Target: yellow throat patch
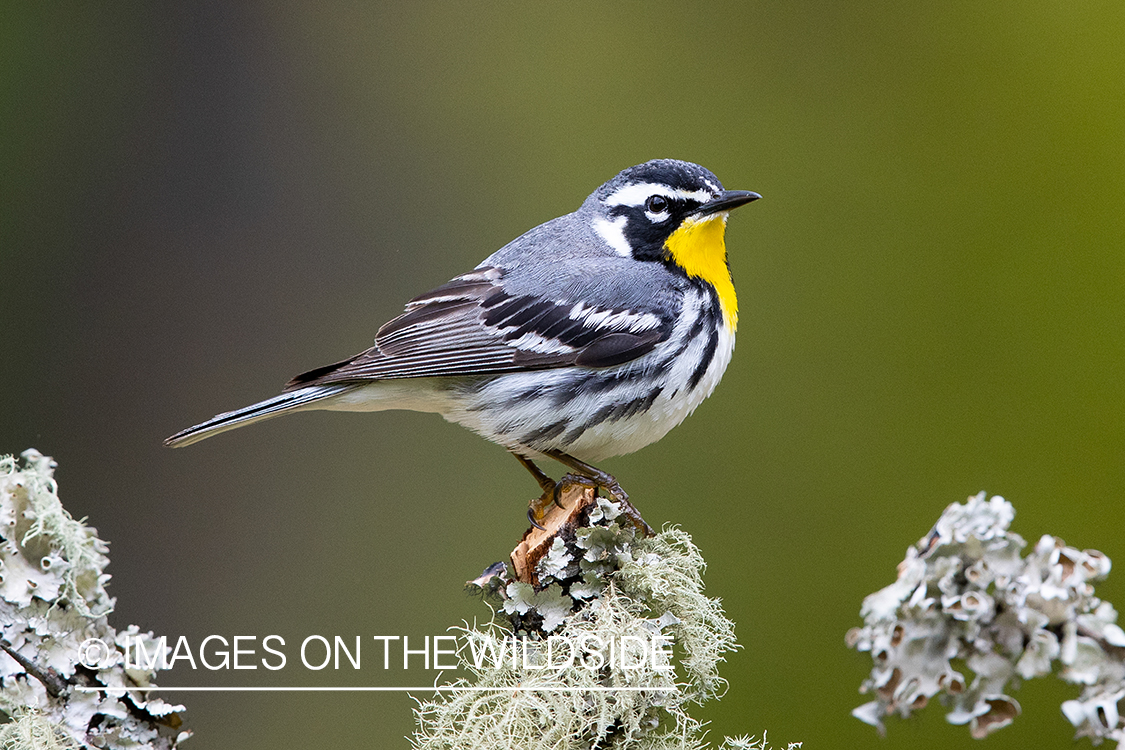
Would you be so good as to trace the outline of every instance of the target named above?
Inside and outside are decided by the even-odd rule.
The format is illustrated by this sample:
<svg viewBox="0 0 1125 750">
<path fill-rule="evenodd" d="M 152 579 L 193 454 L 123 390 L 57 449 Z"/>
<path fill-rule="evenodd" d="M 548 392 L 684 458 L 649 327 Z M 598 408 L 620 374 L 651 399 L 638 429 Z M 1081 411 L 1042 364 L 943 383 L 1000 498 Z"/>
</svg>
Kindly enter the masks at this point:
<svg viewBox="0 0 1125 750">
<path fill-rule="evenodd" d="M 726 211 L 698 220 L 687 218 L 665 242 L 665 247 L 674 262 L 690 276 L 698 278 L 712 285 L 716 291 L 726 324 L 732 332 L 737 329 L 738 311 L 736 295 L 728 265 L 725 245 Z"/>
</svg>

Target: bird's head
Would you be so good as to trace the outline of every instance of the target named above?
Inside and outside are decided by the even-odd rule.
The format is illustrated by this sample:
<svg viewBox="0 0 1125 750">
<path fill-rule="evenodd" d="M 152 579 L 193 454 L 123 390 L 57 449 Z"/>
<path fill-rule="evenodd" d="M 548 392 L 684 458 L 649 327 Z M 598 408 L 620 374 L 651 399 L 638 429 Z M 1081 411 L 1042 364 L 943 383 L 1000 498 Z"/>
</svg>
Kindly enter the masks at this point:
<svg viewBox="0 0 1125 750">
<path fill-rule="evenodd" d="M 603 185 L 588 199 L 584 208 L 593 212 L 592 228 L 617 254 L 642 261 L 660 262 L 711 285 L 716 291 L 728 320 L 733 326 L 737 320 L 737 305 L 726 256 L 725 229 L 730 210 L 760 198 L 758 194 L 750 191 L 726 190 L 712 172 L 694 163 L 667 159 L 650 161 L 623 171 Z"/>
</svg>

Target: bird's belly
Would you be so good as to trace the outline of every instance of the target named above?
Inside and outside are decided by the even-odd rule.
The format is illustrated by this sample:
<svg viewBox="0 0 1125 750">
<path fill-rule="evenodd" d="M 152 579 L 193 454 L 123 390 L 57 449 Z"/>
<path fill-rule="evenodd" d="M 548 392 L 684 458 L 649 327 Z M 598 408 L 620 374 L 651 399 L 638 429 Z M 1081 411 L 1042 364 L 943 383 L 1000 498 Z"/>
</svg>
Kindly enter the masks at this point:
<svg viewBox="0 0 1125 750">
<path fill-rule="evenodd" d="M 620 367 L 601 370 L 566 368 L 500 375 L 466 388 L 448 403 L 452 406 L 444 416 L 514 451 L 529 455 L 550 450 L 558 450 L 592 463 L 614 456 L 632 453 L 660 439 L 692 413 L 715 388 L 731 358 L 734 335 L 723 328 L 714 347 L 705 339 L 690 342 L 673 359 L 643 358 Z"/>
</svg>

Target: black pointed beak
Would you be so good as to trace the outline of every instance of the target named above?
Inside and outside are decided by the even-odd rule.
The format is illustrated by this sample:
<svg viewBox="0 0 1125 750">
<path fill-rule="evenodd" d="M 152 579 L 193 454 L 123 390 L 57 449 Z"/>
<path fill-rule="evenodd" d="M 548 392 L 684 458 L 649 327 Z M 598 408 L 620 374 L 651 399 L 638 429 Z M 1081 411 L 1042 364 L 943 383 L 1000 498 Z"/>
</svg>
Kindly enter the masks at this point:
<svg viewBox="0 0 1125 750">
<path fill-rule="evenodd" d="M 750 191 L 726 190 L 713 200 L 700 206 L 694 213 L 695 216 L 704 216 L 730 210 L 761 198 L 760 194 Z"/>
</svg>

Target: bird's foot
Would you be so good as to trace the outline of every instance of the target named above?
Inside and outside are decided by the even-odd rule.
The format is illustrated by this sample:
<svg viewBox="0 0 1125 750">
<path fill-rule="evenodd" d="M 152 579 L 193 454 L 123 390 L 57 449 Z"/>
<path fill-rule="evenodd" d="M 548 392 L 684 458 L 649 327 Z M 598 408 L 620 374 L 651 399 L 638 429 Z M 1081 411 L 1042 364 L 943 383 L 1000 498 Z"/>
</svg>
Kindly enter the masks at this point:
<svg viewBox="0 0 1125 750">
<path fill-rule="evenodd" d="M 645 536 L 653 536 L 655 532 L 630 502 L 627 494 L 613 476 L 593 466 L 559 451 L 549 451 L 545 453 L 574 470 L 556 482 L 543 472 L 529 459 L 517 453 L 512 453 L 533 476 L 542 489 L 542 494 L 529 503 L 527 517 L 532 526 L 541 530 L 546 529 L 539 523 L 546 515 L 551 504 L 563 509 L 561 498 L 567 488 L 577 486 L 595 490 L 604 490 L 612 501 L 618 504 L 631 523 Z"/>
<path fill-rule="evenodd" d="M 549 507 L 553 504 L 561 506 L 558 501 L 557 496 L 557 486 L 552 482 L 551 487 L 544 487 L 543 492 L 540 496 L 531 500 L 528 507 L 527 514 L 528 520 L 533 527 L 542 531 L 547 530 L 538 522 L 545 517 Z"/>
<path fill-rule="evenodd" d="M 559 496 L 569 486 L 576 485 L 596 490 L 604 490 L 611 501 L 617 504 L 630 523 L 645 536 L 653 536 L 655 532 L 629 500 L 627 494 L 612 475 L 605 474 L 601 477 L 595 478 L 573 473 L 568 473 L 561 478 L 557 484 Z"/>
<path fill-rule="evenodd" d="M 555 486 L 554 497 L 555 504 L 562 508 L 561 499 L 565 491 L 574 486 L 578 486 L 588 489 L 592 489 L 596 491 L 601 488 L 597 481 L 588 477 L 572 473 L 562 476 Z"/>
<path fill-rule="evenodd" d="M 541 488 L 543 494 L 529 502 L 527 517 L 531 525 L 540 530 L 546 530 L 538 521 L 544 518 L 548 510 L 549 506 L 553 504 L 561 508 L 559 483 L 557 483 L 541 470 L 529 459 L 516 453 L 512 453 L 516 458 L 532 475 Z"/>
<path fill-rule="evenodd" d="M 564 493 L 572 487 L 577 486 L 596 491 L 603 487 L 596 480 L 578 474 L 568 473 L 556 482 L 549 479 L 541 485 L 543 490 L 540 496 L 530 501 L 528 511 L 528 519 L 533 526 L 541 530 L 546 530 L 539 522 L 545 517 L 551 505 L 565 510 L 562 500 Z"/>
</svg>

